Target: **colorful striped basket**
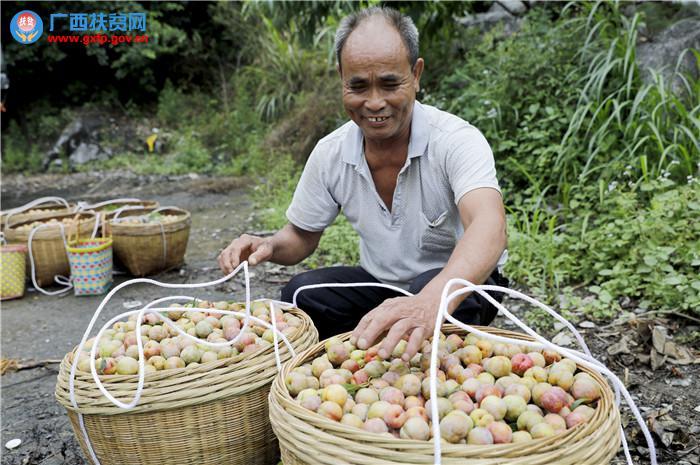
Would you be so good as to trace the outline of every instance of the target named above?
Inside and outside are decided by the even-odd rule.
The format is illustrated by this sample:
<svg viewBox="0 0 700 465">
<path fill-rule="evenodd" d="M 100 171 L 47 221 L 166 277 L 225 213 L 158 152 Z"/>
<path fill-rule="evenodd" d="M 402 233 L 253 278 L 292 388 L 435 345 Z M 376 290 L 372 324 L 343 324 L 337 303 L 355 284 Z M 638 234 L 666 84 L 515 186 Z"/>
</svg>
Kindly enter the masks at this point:
<svg viewBox="0 0 700 465">
<path fill-rule="evenodd" d="M 69 238 L 66 249 L 70 264 L 71 272 L 71 278 L 75 296 L 104 294 L 112 284 L 113 266 L 112 237 L 106 237 L 106 230 L 103 216 L 102 233 L 102 238 L 80 238 L 80 221 L 76 216 L 76 239 L 73 240 Z"/>
</svg>

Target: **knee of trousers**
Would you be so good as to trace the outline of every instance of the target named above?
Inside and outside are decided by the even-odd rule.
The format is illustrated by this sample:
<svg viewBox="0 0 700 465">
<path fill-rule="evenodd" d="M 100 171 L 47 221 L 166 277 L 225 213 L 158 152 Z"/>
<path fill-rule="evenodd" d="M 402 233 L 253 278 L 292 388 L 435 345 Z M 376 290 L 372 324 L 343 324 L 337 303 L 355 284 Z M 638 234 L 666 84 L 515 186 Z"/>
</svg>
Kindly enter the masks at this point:
<svg viewBox="0 0 700 465">
<path fill-rule="evenodd" d="M 295 292 L 301 287 L 321 283 L 315 275 L 314 270 L 310 271 L 304 272 L 294 276 L 282 289 L 281 294 L 281 300 L 287 302 L 291 303 Z M 314 290 L 306 290 L 297 295 L 298 303 L 306 296 Z"/>
</svg>

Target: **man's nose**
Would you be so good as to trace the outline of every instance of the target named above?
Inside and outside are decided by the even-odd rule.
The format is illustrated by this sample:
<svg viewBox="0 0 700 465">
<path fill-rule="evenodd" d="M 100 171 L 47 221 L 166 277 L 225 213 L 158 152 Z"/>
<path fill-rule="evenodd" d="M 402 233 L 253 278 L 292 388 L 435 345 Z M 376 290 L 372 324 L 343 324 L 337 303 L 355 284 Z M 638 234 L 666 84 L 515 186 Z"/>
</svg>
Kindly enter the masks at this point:
<svg viewBox="0 0 700 465">
<path fill-rule="evenodd" d="M 375 113 L 382 111 L 386 105 L 385 100 L 382 93 L 379 89 L 372 88 L 366 101 L 365 106 L 368 111 Z"/>
</svg>

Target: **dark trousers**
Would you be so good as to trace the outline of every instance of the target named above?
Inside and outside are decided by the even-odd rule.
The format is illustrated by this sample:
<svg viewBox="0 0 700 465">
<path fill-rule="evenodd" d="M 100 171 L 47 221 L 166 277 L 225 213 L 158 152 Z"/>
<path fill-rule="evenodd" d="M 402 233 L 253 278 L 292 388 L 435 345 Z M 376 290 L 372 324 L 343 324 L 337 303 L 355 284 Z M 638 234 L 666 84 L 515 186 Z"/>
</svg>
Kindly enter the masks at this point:
<svg viewBox="0 0 700 465">
<path fill-rule="evenodd" d="M 319 332 L 319 336 L 322 340 L 337 334 L 353 330 L 363 316 L 387 299 L 404 295 L 392 290 L 378 287 L 340 287 L 303 290 L 297 297 L 297 306 L 303 310 L 310 316 Z M 282 290 L 281 301 L 291 302 L 295 291 L 302 286 L 325 283 L 379 282 L 376 278 L 360 267 L 337 266 L 309 271 L 295 275 Z M 496 317 L 497 309 L 478 294 L 472 292 L 456 309 L 452 316 L 464 323 L 478 325 L 487 325 Z M 416 294 L 442 270 L 432 269 L 419 275 L 410 284 L 409 292 Z M 495 269 L 485 284 L 507 286 L 507 281 Z M 503 293 L 489 292 L 499 303 L 503 299 Z"/>
</svg>

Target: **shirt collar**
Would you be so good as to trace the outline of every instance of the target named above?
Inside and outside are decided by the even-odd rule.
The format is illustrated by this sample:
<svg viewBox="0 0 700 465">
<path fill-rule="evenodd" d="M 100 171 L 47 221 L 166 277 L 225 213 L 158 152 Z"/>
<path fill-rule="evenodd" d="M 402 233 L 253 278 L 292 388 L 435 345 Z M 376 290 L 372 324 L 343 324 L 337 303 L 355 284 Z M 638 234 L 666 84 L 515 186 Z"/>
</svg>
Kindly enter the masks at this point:
<svg viewBox="0 0 700 465">
<path fill-rule="evenodd" d="M 420 157 L 426 152 L 429 139 L 429 121 L 425 110 L 420 102 L 415 101 L 413 109 L 411 125 L 411 131 L 408 149 L 408 158 Z M 363 156 L 363 135 L 359 126 L 351 121 L 349 130 L 343 142 L 341 150 L 342 154 L 342 159 L 346 163 L 358 166 Z"/>
</svg>

